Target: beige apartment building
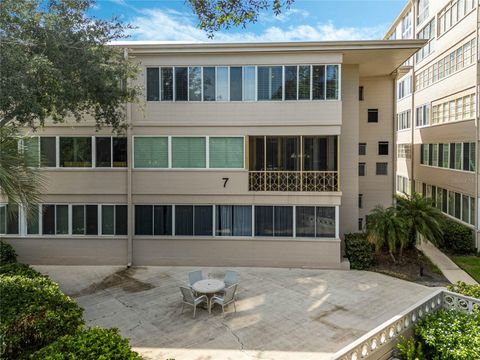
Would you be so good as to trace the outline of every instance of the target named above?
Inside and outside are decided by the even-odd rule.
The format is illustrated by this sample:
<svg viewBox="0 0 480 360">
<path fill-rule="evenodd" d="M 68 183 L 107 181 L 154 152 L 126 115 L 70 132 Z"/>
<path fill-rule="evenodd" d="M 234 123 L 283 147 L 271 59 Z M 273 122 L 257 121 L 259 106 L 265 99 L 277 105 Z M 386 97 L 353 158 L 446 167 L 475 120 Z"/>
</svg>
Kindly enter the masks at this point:
<svg viewBox="0 0 480 360">
<path fill-rule="evenodd" d="M 400 193 L 410 193 L 413 189 L 434 199 L 437 207 L 448 216 L 476 230 L 477 234 L 476 247 L 480 248 L 478 209 L 479 194 L 478 169 L 478 110 L 477 106 L 479 78 L 478 73 L 478 27 L 479 21 L 478 0 L 410 0 L 385 35 L 385 39 L 424 39 L 428 42 L 400 68 L 397 81 L 396 102 L 397 125 L 396 130 L 396 191 Z"/>
<path fill-rule="evenodd" d="M 388 206 L 393 202 L 395 166 L 394 156 L 395 124 L 395 80 L 398 68 L 425 44 L 424 40 L 218 44 L 168 44 L 128 43 L 116 45 L 128 49 L 128 56 L 139 62 L 142 71 L 135 84 L 145 89 L 140 104 L 127 104 L 128 131 L 120 136 L 114 136 L 108 128 L 96 132 L 92 121 L 62 124 L 50 123 L 23 143 L 24 148 L 36 157 L 35 163 L 47 180 L 38 219 L 28 225 L 21 208 L 15 218 L 6 216 L 7 205 L 0 206 L 0 234 L 15 247 L 22 261 L 34 264 L 101 264 L 239 266 L 346 267 L 342 244 L 343 234 L 363 230 L 365 215 L 377 204 Z M 474 176 L 460 170 L 458 176 Z"/>
</svg>

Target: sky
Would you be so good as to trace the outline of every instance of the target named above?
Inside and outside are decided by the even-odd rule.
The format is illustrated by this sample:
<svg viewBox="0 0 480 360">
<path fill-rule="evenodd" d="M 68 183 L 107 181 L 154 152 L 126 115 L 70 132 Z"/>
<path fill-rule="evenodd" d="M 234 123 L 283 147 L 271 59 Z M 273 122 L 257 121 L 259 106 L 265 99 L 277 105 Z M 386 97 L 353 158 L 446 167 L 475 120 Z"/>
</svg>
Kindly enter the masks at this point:
<svg viewBox="0 0 480 360">
<path fill-rule="evenodd" d="M 241 27 L 217 32 L 213 40 L 208 38 L 205 32 L 199 29 L 197 20 L 188 4 L 183 0 L 97 0 L 95 6 L 91 9 L 90 14 L 97 17 L 106 19 L 115 16 L 135 27 L 129 34 L 128 40 L 202 42 L 207 41 L 228 42 L 283 41 L 324 41 L 370 39 L 381 39 L 388 28 L 405 5 L 408 0 L 296 0 L 291 7 L 278 16 L 274 16 L 273 12 L 260 13 L 258 22 L 254 24 L 247 24 L 245 29 Z"/>
</svg>

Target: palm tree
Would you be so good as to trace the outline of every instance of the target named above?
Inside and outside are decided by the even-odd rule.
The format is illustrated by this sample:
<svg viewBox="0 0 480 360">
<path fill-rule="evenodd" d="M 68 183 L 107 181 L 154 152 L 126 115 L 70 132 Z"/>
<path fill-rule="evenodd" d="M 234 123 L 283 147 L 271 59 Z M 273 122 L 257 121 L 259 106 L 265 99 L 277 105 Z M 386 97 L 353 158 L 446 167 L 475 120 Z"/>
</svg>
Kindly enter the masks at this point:
<svg viewBox="0 0 480 360">
<path fill-rule="evenodd" d="M 381 250 L 386 242 L 389 253 L 393 261 L 396 262 L 396 259 L 394 255 L 398 247 L 400 250 L 400 258 L 402 255 L 402 251 L 408 242 L 407 233 L 404 220 L 398 215 L 396 208 L 392 207 L 386 208 L 386 209 L 381 206 L 376 206 L 367 218 L 367 235 L 370 243 L 374 244 L 377 252 Z"/>
<path fill-rule="evenodd" d="M 437 246 L 442 239 L 443 233 L 442 226 L 443 216 L 439 209 L 433 206 L 432 200 L 414 192 L 412 195 L 404 197 L 405 196 L 396 196 L 396 206 L 399 216 L 405 220 L 408 230 L 408 235 L 409 245 L 414 246 L 416 243 L 418 238 L 418 234 L 422 235 L 422 236 Z"/>
<path fill-rule="evenodd" d="M 36 160 L 38 163 L 38 152 L 32 153 L 23 149 L 19 144 L 20 137 L 17 128 L 13 125 L 8 124 L 0 127 L 0 195 L 11 204 L 21 205 L 25 211 L 29 220 L 38 210 L 38 203 L 40 199 L 40 193 L 43 183 L 43 178 L 33 166 Z M 13 205 L 10 209 L 10 214 L 15 211 Z"/>
</svg>

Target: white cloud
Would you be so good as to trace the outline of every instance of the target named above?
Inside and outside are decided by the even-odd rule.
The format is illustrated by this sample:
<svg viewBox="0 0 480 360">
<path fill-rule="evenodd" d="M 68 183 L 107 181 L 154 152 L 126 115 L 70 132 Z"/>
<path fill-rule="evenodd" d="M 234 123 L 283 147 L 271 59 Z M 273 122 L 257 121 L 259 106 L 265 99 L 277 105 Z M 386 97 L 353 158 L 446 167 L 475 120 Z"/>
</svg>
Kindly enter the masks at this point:
<svg viewBox="0 0 480 360">
<path fill-rule="evenodd" d="M 138 10 L 138 14 L 129 22 L 137 28 L 130 31 L 131 40 L 203 42 L 207 41 L 224 42 L 263 42 L 286 41 L 324 41 L 370 39 L 381 39 L 388 25 L 380 25 L 369 27 L 338 27 L 332 22 L 298 25 L 282 27 L 273 25 L 258 33 L 251 32 L 239 29 L 231 32 L 216 32 L 214 39 L 209 39 L 203 30 L 199 29 L 193 17 L 173 10 L 149 9 Z M 303 15 L 307 17 L 309 13 Z"/>
</svg>

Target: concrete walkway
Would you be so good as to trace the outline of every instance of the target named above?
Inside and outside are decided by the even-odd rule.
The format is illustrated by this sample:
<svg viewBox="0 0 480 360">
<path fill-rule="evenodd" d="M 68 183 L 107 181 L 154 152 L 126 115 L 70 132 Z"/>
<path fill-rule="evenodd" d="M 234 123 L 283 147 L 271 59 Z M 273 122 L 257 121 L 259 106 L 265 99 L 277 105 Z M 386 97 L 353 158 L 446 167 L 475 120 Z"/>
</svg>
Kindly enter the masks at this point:
<svg viewBox="0 0 480 360">
<path fill-rule="evenodd" d="M 422 240 L 418 247 L 422 251 L 440 270 L 447 279 L 453 284 L 455 284 L 460 281 L 473 285 L 478 284 L 471 276 L 459 267 L 453 261 L 430 242 L 426 240 Z"/>
<path fill-rule="evenodd" d="M 129 269 L 115 267 L 75 266 L 34 266 L 41 272 L 49 275 L 59 283 L 62 290 L 76 299 L 79 305 L 85 309 L 84 317 L 88 325 L 119 328 L 122 335 L 128 338 L 132 346 L 147 360 L 163 360 L 172 358 L 182 360 L 328 360 L 337 351 L 379 325 L 395 316 L 416 302 L 435 292 L 438 288 L 431 288 L 372 272 L 361 271 L 254 268 L 237 268 L 239 275 L 239 288 L 236 314 L 230 307 L 227 317 L 223 318 L 219 307 L 214 307 L 211 314 L 201 308 L 197 313 L 197 317 L 192 320 L 192 309 L 188 307 L 182 315 L 179 286 L 186 283 L 188 272 L 198 268 L 176 267 L 136 267 Z M 223 279 L 225 268 L 202 268 L 205 277 Z"/>
</svg>

